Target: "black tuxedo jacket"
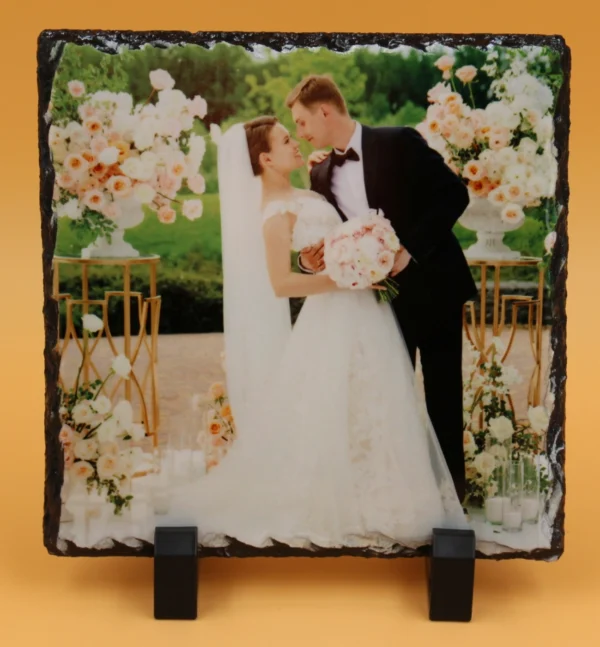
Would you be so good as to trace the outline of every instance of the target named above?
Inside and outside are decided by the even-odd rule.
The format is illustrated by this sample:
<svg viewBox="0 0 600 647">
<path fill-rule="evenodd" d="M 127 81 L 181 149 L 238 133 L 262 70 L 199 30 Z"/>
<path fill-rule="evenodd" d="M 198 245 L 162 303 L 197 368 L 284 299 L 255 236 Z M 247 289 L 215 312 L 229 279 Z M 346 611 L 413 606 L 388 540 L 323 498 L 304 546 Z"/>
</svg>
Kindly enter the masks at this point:
<svg viewBox="0 0 600 647">
<path fill-rule="evenodd" d="M 370 208 L 381 209 L 392 224 L 401 242 L 412 256 L 411 262 L 395 279 L 400 288 L 400 295 L 392 302 L 395 309 L 428 304 L 436 307 L 443 303 L 461 304 L 476 295 L 476 287 L 463 252 L 452 228 L 469 203 L 468 191 L 462 180 L 450 170 L 439 153 L 431 148 L 417 130 L 410 127 L 387 127 L 373 128 L 362 125 L 362 152 L 366 193 Z M 331 189 L 332 165 L 330 155 L 323 163 L 314 166 L 311 172 L 311 189 L 325 196 L 345 220 Z"/>
</svg>

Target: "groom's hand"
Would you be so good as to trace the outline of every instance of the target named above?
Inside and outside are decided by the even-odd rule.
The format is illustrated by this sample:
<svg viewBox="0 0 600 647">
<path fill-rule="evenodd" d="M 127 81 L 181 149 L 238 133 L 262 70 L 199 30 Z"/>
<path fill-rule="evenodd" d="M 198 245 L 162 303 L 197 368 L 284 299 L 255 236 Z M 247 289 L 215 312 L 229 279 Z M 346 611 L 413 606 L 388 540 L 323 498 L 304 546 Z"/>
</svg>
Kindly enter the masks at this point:
<svg viewBox="0 0 600 647">
<path fill-rule="evenodd" d="M 391 278 L 395 276 L 405 269 L 408 265 L 412 257 L 406 249 L 405 247 L 401 247 L 396 254 L 394 264 L 390 274 Z"/>
<path fill-rule="evenodd" d="M 303 248 L 301 251 L 299 256 L 301 265 L 304 269 L 314 273 L 320 272 L 325 269 L 324 254 L 324 240 L 313 246 Z"/>
</svg>

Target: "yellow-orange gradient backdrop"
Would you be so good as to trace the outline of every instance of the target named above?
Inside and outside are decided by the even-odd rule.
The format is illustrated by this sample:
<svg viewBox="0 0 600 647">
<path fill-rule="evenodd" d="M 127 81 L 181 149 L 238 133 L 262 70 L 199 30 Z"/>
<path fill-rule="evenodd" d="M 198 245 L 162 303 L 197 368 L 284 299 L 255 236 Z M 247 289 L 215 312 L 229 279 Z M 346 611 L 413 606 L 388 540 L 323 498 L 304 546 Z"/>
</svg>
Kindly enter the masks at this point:
<svg viewBox="0 0 600 647">
<path fill-rule="evenodd" d="M 47 2 L 4 0 L 1 10 L 0 227 L 0 458 L 0 643 L 7 647 L 31 645 L 142 646 L 156 645 L 291 646 L 432 645 L 593 645 L 600 608 L 600 422 L 597 414 L 600 310 L 598 292 L 600 235 L 598 161 L 600 142 L 598 114 L 600 53 L 598 9 L 582 0 L 568 2 L 507 0 L 500 2 L 383 1 L 364 5 L 343 0 L 222 0 L 218 2 L 161 1 Z M 566 554 L 559 562 L 478 562 L 473 622 L 468 625 L 437 625 L 428 622 L 423 563 L 419 560 L 208 560 L 201 565 L 199 620 L 193 623 L 157 622 L 152 619 L 152 561 L 147 559 L 61 558 L 48 556 L 42 544 L 42 517 L 44 462 L 43 405 L 44 400 L 41 238 L 38 187 L 36 41 L 39 31 L 59 28 L 301 31 L 561 33 L 572 49 L 573 63 L 569 180 L 571 191 L 569 225 L 570 244 L 568 289 L 567 508 Z"/>
</svg>

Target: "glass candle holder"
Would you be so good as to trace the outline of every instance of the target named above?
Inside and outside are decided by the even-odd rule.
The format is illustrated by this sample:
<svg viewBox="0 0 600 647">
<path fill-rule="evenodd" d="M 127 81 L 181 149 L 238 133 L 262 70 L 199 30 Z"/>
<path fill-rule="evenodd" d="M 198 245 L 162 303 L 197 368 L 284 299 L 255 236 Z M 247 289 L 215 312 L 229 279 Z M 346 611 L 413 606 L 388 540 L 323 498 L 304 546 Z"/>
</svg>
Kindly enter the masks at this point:
<svg viewBox="0 0 600 647">
<path fill-rule="evenodd" d="M 505 498 L 503 512 L 503 530 L 509 532 L 517 532 L 521 530 L 523 522 L 522 506 L 523 484 L 523 462 L 520 460 L 511 460 L 506 460 L 504 474 L 504 494 Z"/>
<path fill-rule="evenodd" d="M 540 487 L 540 473 L 538 456 L 534 455 L 528 455 L 523 457 L 523 478 L 522 505 L 523 522 L 529 524 L 537 524 L 539 520 L 541 504 Z"/>
</svg>

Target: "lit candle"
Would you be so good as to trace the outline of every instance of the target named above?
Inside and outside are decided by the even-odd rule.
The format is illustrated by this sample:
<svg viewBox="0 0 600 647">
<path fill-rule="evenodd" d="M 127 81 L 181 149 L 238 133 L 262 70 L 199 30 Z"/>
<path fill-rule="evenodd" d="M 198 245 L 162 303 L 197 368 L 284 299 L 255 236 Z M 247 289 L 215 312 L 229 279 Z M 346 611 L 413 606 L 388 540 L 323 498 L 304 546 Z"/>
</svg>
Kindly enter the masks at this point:
<svg viewBox="0 0 600 647">
<path fill-rule="evenodd" d="M 524 521 L 536 521 L 538 516 L 539 508 L 539 504 L 537 498 L 527 498 L 522 501 L 522 515 Z"/>
<path fill-rule="evenodd" d="M 517 509 L 513 509 L 511 510 L 505 510 L 503 517 L 503 526 L 505 530 L 515 531 L 521 529 L 522 519 L 522 514 L 521 510 Z"/>
<path fill-rule="evenodd" d="M 499 525 L 503 523 L 503 510 L 506 499 L 505 497 L 491 497 L 485 500 L 485 512 L 487 521 L 492 524 Z"/>
</svg>

